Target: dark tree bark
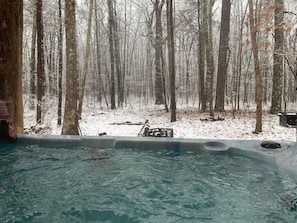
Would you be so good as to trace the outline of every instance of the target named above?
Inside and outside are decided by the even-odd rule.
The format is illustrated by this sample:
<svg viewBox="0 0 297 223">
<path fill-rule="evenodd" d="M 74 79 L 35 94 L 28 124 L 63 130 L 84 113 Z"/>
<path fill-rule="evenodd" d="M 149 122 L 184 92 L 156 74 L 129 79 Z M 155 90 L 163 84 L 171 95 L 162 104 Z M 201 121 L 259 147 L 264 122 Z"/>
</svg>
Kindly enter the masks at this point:
<svg viewBox="0 0 297 223">
<path fill-rule="evenodd" d="M 173 14 L 173 5 L 172 0 L 167 0 L 167 22 L 168 42 L 168 54 L 169 68 L 170 88 L 170 98 L 171 118 L 171 122 L 175 122 L 177 120 L 176 117 L 176 101 L 175 82 L 175 58 L 174 39 L 174 33 Z"/>
<path fill-rule="evenodd" d="M 212 117 L 214 116 L 213 103 L 213 89 L 214 71 L 215 67 L 214 66 L 214 59 L 213 44 L 212 17 L 213 13 L 212 12 L 213 5 L 215 1 L 213 0 L 209 3 L 208 13 L 207 15 L 208 19 L 208 23 L 207 27 L 208 27 L 206 39 L 206 59 L 207 63 L 206 82 L 206 97 L 210 116 Z"/>
<path fill-rule="evenodd" d="M 111 109 L 115 109 L 116 108 L 115 101 L 115 66 L 114 47 L 114 32 L 113 25 L 114 21 L 113 2 L 112 0 L 107 0 L 108 6 L 108 14 L 109 32 L 109 43 L 110 61 L 110 86 L 111 104 Z"/>
<path fill-rule="evenodd" d="M 164 104 L 163 89 L 164 85 L 163 87 L 162 80 L 162 49 L 163 42 L 162 31 L 162 22 L 161 18 L 162 14 L 162 9 L 165 2 L 165 0 L 155 0 L 154 7 L 156 22 L 155 27 L 156 25 L 156 31 L 155 36 L 156 34 L 155 41 L 155 104 L 158 105 Z"/>
<path fill-rule="evenodd" d="M 37 32 L 36 27 L 36 4 L 34 5 L 33 18 L 32 30 L 31 43 L 31 49 L 30 68 L 30 109 L 33 110 L 35 109 L 36 97 L 36 36 Z"/>
<path fill-rule="evenodd" d="M 283 0 L 275 0 L 275 34 L 274 36 L 275 40 L 275 44 L 273 58 L 273 84 L 272 89 L 271 114 L 275 114 L 281 111 L 282 100 L 283 82 L 283 67 L 284 63 L 283 61 L 284 55 L 283 48 L 284 40 L 284 36 L 282 26 L 282 24 L 284 20 L 284 4 Z"/>
<path fill-rule="evenodd" d="M 164 56 L 163 45 L 160 52 L 161 52 L 161 74 L 162 86 L 163 96 L 165 111 L 168 112 L 169 112 L 167 100 L 166 82 L 166 77 L 165 60 Z"/>
<path fill-rule="evenodd" d="M 23 109 L 22 86 L 22 48 L 23 26 L 23 1 L 17 0 L 2 0 L 0 3 L 0 71 L 0 99 L 10 100 L 12 102 L 8 109 L 13 118 L 15 127 L 17 133 L 23 133 Z"/>
<path fill-rule="evenodd" d="M 56 96 L 57 94 L 57 79 L 55 65 L 55 57 L 56 37 L 56 31 L 48 31 L 50 32 L 46 33 L 47 38 L 45 40 L 44 48 L 46 53 L 45 56 L 46 63 L 47 67 L 48 85 L 44 87 L 47 89 L 50 96 Z"/>
<path fill-rule="evenodd" d="M 59 59 L 58 66 L 59 64 L 58 73 L 58 122 L 58 126 L 61 126 L 62 122 L 62 87 L 63 69 L 63 32 L 62 13 L 62 7 L 61 0 L 58 1 L 59 9 L 59 28 L 58 43 Z"/>
<path fill-rule="evenodd" d="M 236 76 L 236 82 L 235 91 L 237 95 L 236 101 L 237 109 L 238 111 L 240 108 L 240 102 L 241 88 L 242 70 L 242 66 L 243 54 L 242 56 L 243 48 L 242 46 L 243 42 L 243 34 L 244 24 L 248 8 L 248 4 L 247 3 L 244 12 L 244 13 L 240 22 L 239 35 L 239 40 L 237 44 L 238 46 L 237 64 Z M 243 9 L 242 2 L 241 3 L 241 7 L 239 8 Z"/>
<path fill-rule="evenodd" d="M 206 110 L 206 98 L 205 79 L 205 73 L 206 53 L 206 45 L 207 25 L 207 21 L 206 14 L 207 9 L 206 2 L 200 3 L 202 2 L 198 1 L 198 9 L 199 29 L 198 31 L 199 35 L 198 51 L 199 77 L 199 95 L 201 112 Z"/>
<path fill-rule="evenodd" d="M 66 90 L 65 109 L 63 122 L 62 133 L 64 135 L 79 135 L 78 117 L 77 112 L 78 88 L 78 82 L 77 59 L 77 52 L 76 33 L 76 29 L 75 6 L 75 0 L 66 0 L 65 4 L 66 40 L 66 68 L 67 72 L 66 83 Z"/>
<path fill-rule="evenodd" d="M 117 15 L 116 4 L 114 7 L 114 14 L 113 27 L 114 33 L 113 31 L 114 37 L 114 47 L 115 53 L 114 51 L 115 59 L 115 63 L 117 75 L 118 94 L 118 107 L 123 107 L 124 99 L 124 74 L 122 68 L 120 52 L 120 38 L 118 28 Z"/>
<path fill-rule="evenodd" d="M 96 74 L 96 82 L 99 82 L 99 84 L 96 84 L 98 92 L 97 93 L 97 98 L 101 106 L 102 100 L 102 94 L 104 91 L 104 87 L 102 83 L 101 71 L 102 67 L 101 62 L 101 58 L 100 39 L 100 23 L 98 13 L 99 10 L 98 9 L 97 0 L 95 0 L 95 14 L 94 12 L 95 20 L 95 34 L 96 42 L 95 40 L 96 46 Z M 106 96 L 104 93 L 104 97 Z M 107 104 L 108 106 L 108 103 Z"/>
<path fill-rule="evenodd" d="M 152 49 L 151 45 L 155 45 L 152 42 L 152 36 L 153 30 L 152 32 L 153 15 L 151 14 L 152 15 L 148 15 L 146 21 L 146 25 L 148 36 L 148 40 L 146 43 L 146 70 L 147 76 L 146 74 L 147 91 L 146 104 L 147 102 L 149 97 L 152 98 L 154 97 L 154 92 L 153 85 L 154 87 L 153 80 L 153 56 Z"/>
<path fill-rule="evenodd" d="M 255 26 L 254 11 L 253 4 L 253 0 L 248 0 L 249 5 L 249 9 L 250 13 L 249 17 L 250 25 L 250 31 L 252 46 L 254 61 L 254 68 L 256 80 L 256 105 L 257 103 L 256 112 L 256 124 L 255 131 L 253 132 L 257 133 L 262 132 L 262 101 L 263 101 L 262 97 L 262 93 L 263 87 L 260 69 L 259 57 L 258 55 L 257 38 L 256 40 L 257 29 Z"/>
<path fill-rule="evenodd" d="M 43 25 L 43 18 L 42 13 L 43 9 L 42 4 L 42 0 L 37 0 L 36 3 L 36 18 L 37 38 L 37 107 L 36 122 L 40 124 L 41 122 L 43 100 L 43 98 L 45 94 L 45 90 L 44 86 L 45 82 L 45 78 L 44 63 L 45 65 L 44 58 L 44 46 Z"/>
<path fill-rule="evenodd" d="M 222 0 L 222 5 L 221 26 L 220 32 L 219 53 L 218 59 L 217 80 L 217 86 L 215 106 L 215 110 L 220 112 L 224 112 L 225 94 L 225 89 L 227 79 L 228 59 L 229 40 L 230 22 L 230 16 L 231 4 L 230 0 Z"/>
</svg>

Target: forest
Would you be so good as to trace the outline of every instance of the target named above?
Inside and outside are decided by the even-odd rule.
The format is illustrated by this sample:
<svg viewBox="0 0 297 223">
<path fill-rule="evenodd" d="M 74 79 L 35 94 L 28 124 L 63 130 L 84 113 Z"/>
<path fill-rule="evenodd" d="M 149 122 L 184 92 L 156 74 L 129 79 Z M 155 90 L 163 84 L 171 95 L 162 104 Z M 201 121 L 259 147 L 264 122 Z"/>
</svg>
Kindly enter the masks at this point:
<svg viewBox="0 0 297 223">
<path fill-rule="evenodd" d="M 40 0 L 25 0 L 20 5 L 24 17 L 17 21 L 23 24 L 21 53 L 22 61 L 21 78 L 25 103 L 29 103 L 32 110 L 36 110 L 36 123 L 40 122 L 51 98 L 57 99 L 58 124 L 63 125 L 62 134 L 78 134 L 78 124 L 84 105 L 84 100 L 92 101 L 99 106 L 104 106 L 111 109 L 120 109 L 130 103 L 136 97 L 143 107 L 149 104 L 159 105 L 171 113 L 170 122 L 176 121 L 176 110 L 185 105 L 191 104 L 197 106 L 197 111 L 208 112 L 212 118 L 216 112 L 223 112 L 228 108 L 235 112 L 256 104 L 256 121 L 255 132 L 262 132 L 262 117 L 263 105 L 269 105 L 269 113 L 276 114 L 287 109 L 287 104 L 296 102 L 297 52 L 297 3 L 293 0 L 248 0 L 244 1 L 216 0 L 205 1 L 197 0 L 69 0 L 44 1 Z M 6 12 L 2 8 L 14 3 L 2 3 L 0 14 L 1 18 Z M 2 97 L 15 97 L 6 93 L 2 93 Z M 0 68 L 7 69 L 0 62 Z M 0 45 L 5 41 L 0 39 Z M 12 14 L 6 17 L 11 18 Z"/>
</svg>

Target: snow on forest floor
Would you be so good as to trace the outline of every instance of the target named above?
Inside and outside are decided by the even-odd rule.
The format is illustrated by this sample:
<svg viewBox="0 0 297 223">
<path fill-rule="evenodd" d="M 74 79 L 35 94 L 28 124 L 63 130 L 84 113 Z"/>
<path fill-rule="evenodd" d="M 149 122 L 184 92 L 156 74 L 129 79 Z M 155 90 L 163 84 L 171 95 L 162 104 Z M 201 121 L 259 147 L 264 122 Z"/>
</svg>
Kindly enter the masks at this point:
<svg viewBox="0 0 297 223">
<path fill-rule="evenodd" d="M 170 122 L 170 112 L 166 113 L 162 107 L 152 106 L 149 108 L 136 109 L 130 105 L 122 109 L 113 110 L 91 106 L 84 106 L 83 111 L 82 118 L 79 123 L 82 135 L 93 136 L 97 136 L 101 133 L 105 133 L 110 136 L 137 136 L 142 126 L 138 125 L 149 119 L 150 128 L 172 128 L 174 132 L 174 137 L 179 138 L 223 139 L 246 139 L 273 140 L 296 141 L 296 128 L 287 128 L 279 126 L 279 117 L 276 115 L 272 115 L 267 112 L 263 112 L 263 132 L 258 134 L 253 134 L 255 127 L 255 112 L 251 111 L 239 112 L 235 112 L 235 119 L 230 111 L 223 114 L 219 114 L 219 117 L 224 117 L 224 121 L 200 121 L 208 117 L 208 113 L 201 113 L 195 108 L 177 109 L 177 122 Z M 42 129 L 39 134 L 57 135 L 61 135 L 61 127 L 57 127 L 57 106 L 50 105 L 43 119 Z M 29 110 L 25 103 L 24 126 L 28 128 L 35 125 L 35 113 Z"/>
</svg>

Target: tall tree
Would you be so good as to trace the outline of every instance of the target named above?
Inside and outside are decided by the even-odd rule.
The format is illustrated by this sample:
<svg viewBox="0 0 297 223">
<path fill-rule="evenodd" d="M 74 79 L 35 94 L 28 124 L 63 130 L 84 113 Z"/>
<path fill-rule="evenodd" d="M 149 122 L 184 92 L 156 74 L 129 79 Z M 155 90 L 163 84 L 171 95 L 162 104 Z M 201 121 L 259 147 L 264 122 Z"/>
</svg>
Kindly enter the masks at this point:
<svg viewBox="0 0 297 223">
<path fill-rule="evenodd" d="M 36 27 L 36 4 L 34 4 L 33 9 L 34 7 L 33 13 L 33 17 L 31 43 L 31 49 L 30 68 L 30 109 L 33 110 L 35 109 L 35 105 L 36 89 L 36 36 L 37 32 Z"/>
<path fill-rule="evenodd" d="M 206 53 L 206 44 L 207 38 L 206 40 L 207 32 L 207 2 L 203 1 L 205 2 L 198 1 L 198 17 L 199 23 L 198 21 L 199 29 L 198 31 L 199 35 L 198 51 L 199 75 L 199 95 L 201 107 L 201 110 L 204 111 L 206 110 L 206 99 L 205 78 L 205 73 Z"/>
<path fill-rule="evenodd" d="M 114 47 L 115 53 L 114 51 L 115 59 L 115 63 L 117 75 L 118 97 L 118 106 L 121 107 L 123 106 L 124 98 L 124 74 L 122 70 L 121 58 L 120 53 L 120 37 L 118 28 L 117 15 L 117 11 L 115 1 L 114 3 L 114 8 L 113 6 L 114 11 L 113 30 L 114 30 L 113 35 L 114 33 Z"/>
<path fill-rule="evenodd" d="M 230 26 L 230 16 L 231 4 L 230 0 L 222 0 L 221 24 L 220 32 L 219 51 L 218 59 L 217 78 L 217 86 L 215 106 L 215 110 L 220 112 L 224 111 L 225 95 L 225 91 L 227 78 L 228 62 L 229 38 Z"/>
<path fill-rule="evenodd" d="M 162 23 L 162 10 L 164 3 L 165 5 L 165 0 L 155 0 L 154 4 L 155 20 L 155 27 L 156 31 L 155 35 L 155 45 L 154 43 L 155 51 L 155 104 L 158 105 L 164 104 L 163 89 L 166 86 L 163 86 L 162 82 L 162 58 L 163 50 Z"/>
<path fill-rule="evenodd" d="M 45 79 L 44 63 L 45 65 L 44 58 L 44 44 L 43 23 L 43 14 L 42 16 L 43 10 L 43 4 L 42 0 L 37 0 L 36 3 L 36 18 L 37 38 L 37 107 L 36 122 L 40 124 L 41 123 L 42 109 L 43 101 L 45 93 L 45 87 L 44 89 Z"/>
<path fill-rule="evenodd" d="M 247 3 L 244 11 L 239 22 L 240 23 L 239 32 L 239 40 L 237 44 L 237 49 L 238 47 L 237 53 L 236 80 L 236 85 L 234 89 L 236 93 L 237 97 L 236 101 L 237 109 L 238 111 L 240 107 L 240 100 L 241 82 L 242 74 L 243 56 L 243 32 L 245 20 L 248 8 L 248 4 Z M 238 12 L 239 10 L 242 14 L 243 4 L 241 1 L 240 4 Z"/>
<path fill-rule="evenodd" d="M 255 16 L 254 11 L 253 0 L 248 0 L 249 8 L 250 16 L 249 14 L 250 30 L 251 40 L 252 44 L 252 48 L 254 60 L 254 67 L 256 82 L 256 124 L 255 131 L 253 132 L 257 133 L 262 132 L 262 101 L 263 101 L 262 97 L 262 93 L 263 87 L 260 69 L 259 57 L 258 55 L 257 36 L 256 38 L 257 32 L 257 28 L 255 24 Z"/>
<path fill-rule="evenodd" d="M 173 5 L 172 0 L 167 0 L 167 22 L 168 42 L 168 54 L 169 68 L 170 88 L 170 98 L 171 118 L 171 122 L 175 122 L 176 120 L 176 107 L 175 78 L 175 58 L 174 39 L 174 31 L 173 12 Z"/>
<path fill-rule="evenodd" d="M 66 0 L 65 5 L 66 41 L 66 68 L 67 72 L 66 83 L 66 92 L 65 107 L 63 123 L 62 132 L 63 135 L 79 135 L 78 117 L 77 112 L 78 88 L 78 82 L 77 59 L 77 54 L 76 31 L 76 20 L 75 15 L 76 7 L 75 0 Z"/>
<path fill-rule="evenodd" d="M 44 86 L 47 91 L 49 96 L 56 96 L 57 90 L 57 80 L 56 69 L 55 64 L 56 66 L 55 59 L 55 53 L 56 49 L 55 48 L 57 44 L 56 43 L 56 39 L 58 31 L 59 30 L 51 30 L 46 33 L 45 34 L 46 37 L 44 42 L 44 48 L 46 53 L 45 56 L 47 74 L 48 84 Z"/>
<path fill-rule="evenodd" d="M 90 0 L 89 3 L 89 12 L 88 19 L 87 32 L 86 45 L 86 49 L 84 61 L 82 77 L 81 76 L 80 91 L 79 98 L 78 113 L 79 117 L 81 117 L 82 111 L 84 94 L 85 90 L 85 86 L 88 69 L 89 60 L 90 52 L 91 34 L 92 23 L 93 9 L 93 0 Z"/>
<path fill-rule="evenodd" d="M 153 13 L 149 14 L 150 13 L 147 13 L 146 20 L 145 25 L 146 23 L 146 28 L 148 35 L 147 34 L 146 49 L 146 68 L 145 72 L 147 73 L 145 82 L 146 80 L 147 86 L 146 84 L 147 90 L 147 101 L 149 97 L 152 98 L 154 97 L 153 80 L 153 54 L 151 45 L 155 46 L 154 45 L 154 43 L 152 41 L 153 37 L 152 39 L 153 30 L 152 32 L 153 17 Z"/>
<path fill-rule="evenodd" d="M 0 71 L 0 99 L 11 100 L 12 102 L 11 106 L 9 106 L 9 112 L 12 114 L 16 131 L 19 133 L 23 133 L 23 109 L 22 86 L 22 57 L 23 23 L 23 1 L 17 0 L 2 0 L 0 3 Z"/>
<path fill-rule="evenodd" d="M 206 95 L 208 106 L 210 116 L 212 117 L 214 116 L 213 103 L 213 90 L 214 70 L 214 61 L 213 40 L 213 24 L 212 26 L 213 15 L 212 11 L 215 0 L 211 0 L 209 3 L 208 8 L 207 19 L 208 17 L 207 23 L 207 27 L 208 29 L 206 35 L 206 59 L 207 63 L 206 82 Z"/>
<path fill-rule="evenodd" d="M 283 82 L 283 73 L 284 59 L 283 61 L 284 55 L 283 46 L 284 42 L 283 25 L 282 25 L 284 21 L 284 0 L 275 0 L 275 17 L 274 15 L 275 29 L 274 38 L 275 42 L 274 46 L 273 63 L 273 83 L 272 90 L 271 113 L 274 114 L 281 111 L 282 100 Z"/>
<path fill-rule="evenodd" d="M 96 77 L 97 81 L 99 81 L 98 91 L 98 95 L 97 97 L 101 105 L 102 99 L 102 94 L 104 97 L 107 108 L 109 106 L 108 103 L 107 97 L 104 84 L 103 85 L 102 74 L 102 63 L 101 56 L 102 58 L 101 52 L 101 48 L 100 50 L 101 45 L 101 41 L 100 34 L 101 34 L 100 29 L 101 28 L 100 25 L 101 21 L 99 19 L 99 12 L 98 8 L 99 2 L 97 5 L 97 0 L 95 0 L 95 24 L 96 42 L 95 40 L 96 46 L 96 67 L 97 73 Z"/>
<path fill-rule="evenodd" d="M 114 18 L 113 1 L 111 0 L 107 0 L 108 6 L 108 16 L 109 34 L 109 43 L 110 61 L 110 87 L 111 105 L 111 109 L 115 109 L 116 108 L 115 101 L 115 65 L 114 46 Z"/>
<path fill-rule="evenodd" d="M 59 26 L 58 45 L 59 58 L 58 67 L 59 65 L 58 72 L 58 123 L 57 123 L 59 127 L 62 123 L 62 86 L 63 68 L 63 31 L 62 12 L 62 5 L 61 0 L 59 0 L 58 3 L 59 10 L 58 14 L 59 18 Z"/>
</svg>

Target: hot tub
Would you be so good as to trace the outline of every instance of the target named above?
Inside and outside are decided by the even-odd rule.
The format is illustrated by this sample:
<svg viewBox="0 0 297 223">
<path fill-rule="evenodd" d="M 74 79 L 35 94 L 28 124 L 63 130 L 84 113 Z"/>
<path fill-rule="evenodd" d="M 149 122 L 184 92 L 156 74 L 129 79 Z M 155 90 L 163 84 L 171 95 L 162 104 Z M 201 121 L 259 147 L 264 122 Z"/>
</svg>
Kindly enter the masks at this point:
<svg viewBox="0 0 297 223">
<path fill-rule="evenodd" d="M 0 222 L 163 222 L 296 222 L 297 217 L 296 208 L 296 164 L 297 146 L 292 142 L 279 142 L 280 148 L 268 149 L 261 146 L 262 141 L 250 140 L 208 140 L 165 138 L 120 137 L 41 136 L 35 135 L 19 135 L 17 143 L 0 142 Z"/>
</svg>

